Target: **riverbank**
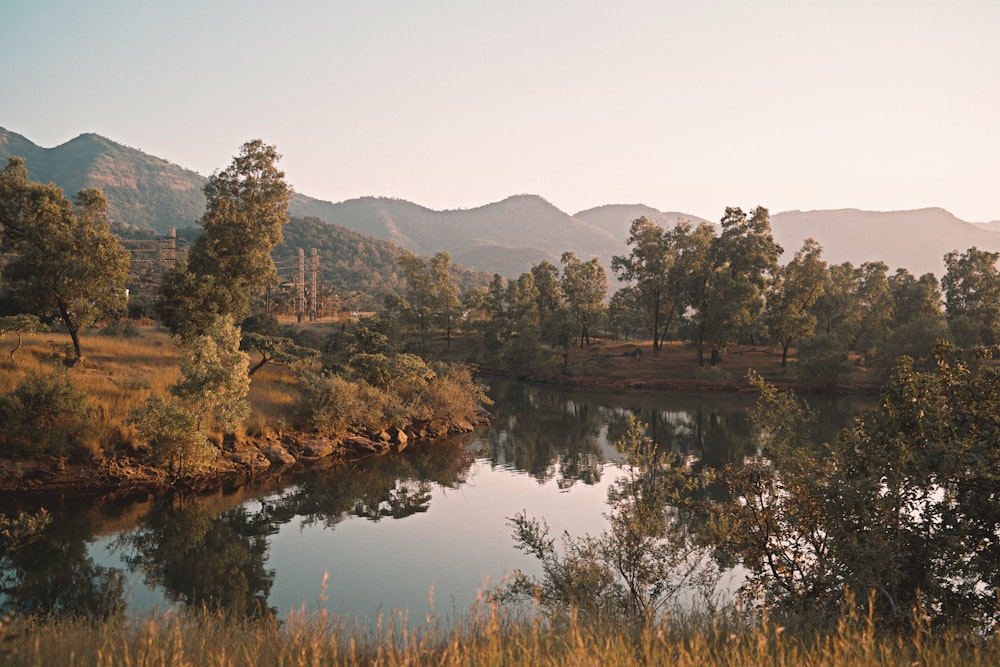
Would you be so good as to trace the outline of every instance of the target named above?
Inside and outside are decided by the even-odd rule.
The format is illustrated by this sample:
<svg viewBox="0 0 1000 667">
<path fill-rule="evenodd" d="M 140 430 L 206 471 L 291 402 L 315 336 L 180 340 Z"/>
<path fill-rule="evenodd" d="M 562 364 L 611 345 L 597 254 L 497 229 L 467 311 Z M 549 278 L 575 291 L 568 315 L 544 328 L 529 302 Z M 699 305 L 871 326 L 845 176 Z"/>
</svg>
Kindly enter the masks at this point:
<svg viewBox="0 0 1000 667">
<path fill-rule="evenodd" d="M 232 489 L 265 477 L 289 474 L 309 468 L 325 468 L 350 461 L 404 451 L 411 442 L 425 441 L 472 432 L 478 424 L 488 423 L 488 415 L 483 411 L 478 418 L 434 426 L 420 425 L 405 429 L 389 429 L 370 435 L 354 435 L 337 440 L 304 434 L 291 434 L 226 441 L 221 446 L 217 458 L 203 469 L 181 477 L 170 476 L 166 470 L 147 464 L 137 457 L 121 456 L 98 461 L 75 462 L 64 458 L 49 456 L 16 459 L 0 458 L 0 495 L 28 500 L 30 496 L 125 497 L 177 491 L 205 492 L 222 488 Z"/>
<path fill-rule="evenodd" d="M 90 436 L 71 451 L 9 454 L 0 451 L 0 502 L 11 505 L 21 498 L 48 496 L 119 497 L 179 490 L 198 492 L 221 488 L 235 488 L 253 480 L 403 450 L 412 442 L 469 432 L 489 418 L 485 411 L 466 415 L 470 410 L 432 417 L 432 422 L 416 422 L 405 428 L 378 430 L 352 429 L 346 437 L 326 438 L 298 429 L 300 390 L 290 369 L 269 363 L 253 376 L 249 394 L 250 414 L 236 434 L 227 436 L 211 430 L 208 434 L 218 454 L 203 466 L 179 477 L 149 463 L 148 448 L 143 445 L 129 419 L 136 409 L 141 409 L 149 395 L 169 395 L 169 388 L 179 377 L 182 352 L 164 330 L 150 325 L 138 330 L 138 335 L 126 337 L 104 335 L 94 330 L 80 335 L 86 359 L 65 370 L 65 334 L 45 333 L 27 335 L 14 360 L 0 359 L 0 395 L 7 394 L 33 376 L 67 375 L 69 382 L 82 393 L 93 417 Z"/>
<path fill-rule="evenodd" d="M 820 385 L 804 382 L 794 371 L 794 359 L 789 365 L 781 367 L 781 350 L 766 346 L 734 346 L 726 352 L 716 366 L 699 366 L 694 348 L 676 341 L 664 343 L 658 352 L 654 352 L 651 341 L 622 342 L 599 341 L 583 348 L 575 347 L 569 350 L 567 366 L 563 372 L 549 375 L 529 374 L 522 378 L 532 383 L 562 385 L 576 388 L 609 391 L 634 391 L 676 393 L 717 393 L 754 391 L 747 379 L 749 372 L 754 371 L 776 386 L 805 394 L 849 395 L 876 395 L 881 383 L 859 366 L 840 384 Z"/>
</svg>

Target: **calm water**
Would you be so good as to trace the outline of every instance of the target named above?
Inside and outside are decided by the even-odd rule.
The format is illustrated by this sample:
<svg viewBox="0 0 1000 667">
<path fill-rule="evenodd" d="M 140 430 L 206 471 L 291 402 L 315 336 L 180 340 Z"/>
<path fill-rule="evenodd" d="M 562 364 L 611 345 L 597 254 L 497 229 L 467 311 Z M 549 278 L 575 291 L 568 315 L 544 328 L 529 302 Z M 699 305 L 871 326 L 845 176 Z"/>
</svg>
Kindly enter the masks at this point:
<svg viewBox="0 0 1000 667">
<path fill-rule="evenodd" d="M 413 624 L 431 616 L 442 620 L 467 611 L 479 595 L 517 569 L 536 573 L 536 561 L 514 549 L 508 518 L 521 511 L 547 520 L 554 536 L 565 530 L 575 535 L 602 531 L 607 487 L 619 472 L 620 455 L 614 446 L 630 413 L 645 420 L 658 444 L 716 465 L 751 454 L 745 412 L 753 398 L 739 395 L 613 395 L 525 385 L 517 382 L 492 380 L 494 423 L 467 437 L 409 448 L 401 455 L 330 468 L 209 497 L 126 503 L 63 504 L 52 509 L 56 520 L 44 539 L 23 551 L 0 572 L 7 603 L 16 607 L 106 612 L 124 607 L 138 612 L 178 604 L 202 604 L 243 614 L 278 613 L 305 607 L 363 619 L 404 615 Z M 856 401 L 819 402 L 822 437 L 828 439 L 860 409 Z"/>
</svg>

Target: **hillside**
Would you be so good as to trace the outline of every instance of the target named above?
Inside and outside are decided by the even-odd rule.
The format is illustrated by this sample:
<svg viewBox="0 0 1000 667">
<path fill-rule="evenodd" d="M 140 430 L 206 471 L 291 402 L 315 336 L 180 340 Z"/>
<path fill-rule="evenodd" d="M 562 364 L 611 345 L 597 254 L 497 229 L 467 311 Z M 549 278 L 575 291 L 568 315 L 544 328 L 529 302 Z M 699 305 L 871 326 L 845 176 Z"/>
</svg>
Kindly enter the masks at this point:
<svg viewBox="0 0 1000 667">
<path fill-rule="evenodd" d="M 883 260 L 892 269 L 905 267 L 916 276 L 930 271 L 940 278 L 944 272 L 943 255 L 952 250 L 963 251 L 973 246 L 986 250 L 1000 251 L 1000 234 L 961 220 L 939 207 L 907 211 L 875 212 L 852 209 L 817 211 L 791 211 L 772 215 L 772 228 L 776 241 L 786 250 L 782 258 L 786 262 L 808 236 L 816 239 L 824 247 L 824 258 L 831 263 L 850 261 L 857 265 L 865 261 Z"/>
<path fill-rule="evenodd" d="M 170 226 L 182 227 L 192 225 L 203 214 L 205 203 L 202 187 L 206 181 L 205 177 L 164 160 L 114 142 L 94 134 L 83 134 L 68 142 L 50 149 L 39 147 L 20 135 L 0 128 L 0 158 L 5 163 L 9 155 L 22 155 L 32 180 L 60 185 L 69 196 L 86 187 L 100 187 L 104 192 L 109 204 L 109 216 L 116 226 L 151 229 L 163 235 Z"/>
<path fill-rule="evenodd" d="M 703 218 L 680 212 L 664 212 L 642 204 L 632 205 L 606 205 L 582 211 L 572 215 L 575 219 L 589 224 L 603 230 L 622 243 L 627 240 L 632 221 L 644 216 L 652 222 L 664 227 L 673 226 L 680 220 L 686 220 L 696 225 L 702 222 L 710 222 Z"/>
<path fill-rule="evenodd" d="M 543 259 L 558 264 L 562 253 L 570 249 L 584 260 L 596 256 L 609 268 L 611 257 L 629 252 L 626 244 L 630 222 L 643 215 L 661 225 L 672 225 L 680 218 L 697 223 L 705 219 L 681 212 L 664 212 L 642 204 L 601 206 L 569 215 L 537 195 L 519 195 L 472 209 L 436 211 L 405 200 L 382 197 L 366 197 L 335 203 L 295 194 L 289 207 L 292 217 L 314 218 L 427 256 L 446 249 L 455 262 L 485 273 L 515 277 Z M 161 235 L 172 225 L 181 229 L 194 225 L 204 210 L 202 187 L 207 179 L 192 171 L 93 134 L 86 134 L 54 148 L 41 148 L 22 136 L 0 128 L 0 160 L 12 154 L 24 156 L 32 179 L 57 183 L 69 194 L 88 186 L 102 187 L 108 199 L 112 220 L 121 228 L 150 229 Z M 930 271 L 942 276 L 944 253 L 971 247 L 1000 251 L 1000 221 L 980 225 L 966 222 L 937 207 L 910 211 L 874 212 L 852 209 L 772 213 L 772 224 L 777 241 L 784 247 L 786 262 L 808 236 L 823 245 L 825 258 L 832 263 L 883 260 L 893 269 L 904 266 L 916 275 Z M 313 222 L 305 227 L 315 240 L 301 239 L 303 247 L 322 247 L 325 235 L 343 233 L 324 229 Z"/>
</svg>

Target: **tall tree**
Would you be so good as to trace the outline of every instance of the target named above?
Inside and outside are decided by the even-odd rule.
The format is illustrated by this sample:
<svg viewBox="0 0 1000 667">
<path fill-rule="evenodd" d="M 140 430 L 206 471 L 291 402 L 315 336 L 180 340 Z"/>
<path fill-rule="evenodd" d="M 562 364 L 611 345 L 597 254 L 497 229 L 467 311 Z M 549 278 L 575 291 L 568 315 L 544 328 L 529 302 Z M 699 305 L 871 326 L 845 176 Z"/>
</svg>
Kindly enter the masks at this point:
<svg viewBox="0 0 1000 667">
<path fill-rule="evenodd" d="M 166 275 L 157 308 L 160 317 L 175 334 L 188 338 L 205 333 L 218 316 L 229 315 L 238 323 L 250 315 L 252 302 L 277 276 L 270 252 L 282 239 L 282 227 L 288 220 L 287 210 L 292 191 L 276 164 L 280 157 L 275 148 L 258 139 L 246 142 L 227 168 L 212 175 L 204 189 L 207 201 L 205 213 L 199 222 L 205 230 L 192 245 L 187 264 L 179 264 Z"/>
<path fill-rule="evenodd" d="M 608 285 L 606 273 L 596 256 L 587 262 L 581 261 L 572 251 L 563 253 L 561 260 L 563 265 L 562 288 L 571 313 L 578 326 L 580 345 L 581 349 L 585 343 L 590 344 L 590 328 L 598 319 L 604 309 L 604 299 L 607 295 Z"/>
<path fill-rule="evenodd" d="M 789 348 L 795 341 L 814 334 L 817 318 L 810 310 L 823 293 L 827 272 L 826 262 L 822 260 L 822 248 L 815 240 L 808 238 L 790 262 L 779 270 L 768 294 L 765 311 L 766 324 L 770 337 L 782 345 L 782 367 L 786 367 Z"/>
<path fill-rule="evenodd" d="M 12 157 L 0 176 L 0 249 L 15 255 L 3 270 L 4 280 L 23 306 L 41 316 L 55 315 L 65 326 L 72 340 L 76 361 L 82 359 L 79 332 L 103 315 L 125 308 L 129 256 L 111 232 L 107 217 L 107 202 L 99 189 L 80 190 L 71 205 L 59 187 L 30 182 L 22 158 Z"/>
<path fill-rule="evenodd" d="M 940 319 L 943 315 L 942 310 L 942 295 L 939 282 L 933 273 L 926 273 L 917 278 L 904 268 L 898 268 L 893 276 L 889 276 L 889 285 L 893 303 L 894 329 L 918 320 Z"/>
<path fill-rule="evenodd" d="M 396 260 L 406 280 L 406 296 L 401 305 L 404 312 L 415 326 L 419 335 L 421 348 L 425 347 L 427 335 L 435 325 L 445 330 L 449 344 L 453 327 L 461 304 L 457 286 L 451 272 L 451 255 L 444 251 L 438 252 L 429 260 L 420 257 L 409 251 L 405 251 Z"/>
<path fill-rule="evenodd" d="M 711 362 L 713 366 L 720 360 L 723 348 L 750 333 L 753 326 L 759 322 L 764 306 L 764 291 L 776 272 L 781 248 L 774 242 L 771 232 L 768 209 L 758 206 L 748 215 L 739 208 L 727 208 L 721 222 L 722 233 L 713 239 L 707 255 L 707 262 L 700 262 L 692 275 L 692 326 L 698 349 L 699 364 L 704 366 L 704 346 L 707 341 L 711 346 Z"/>
<path fill-rule="evenodd" d="M 667 301 L 666 295 L 670 270 L 674 259 L 674 254 L 664 229 L 649 221 L 645 216 L 632 221 L 628 242 L 631 247 L 629 256 L 613 256 L 611 267 L 620 281 L 634 283 L 634 297 L 640 307 L 644 309 L 652 327 L 654 353 L 658 353 L 662 347 L 661 324 L 664 318 L 664 307 Z"/>
<path fill-rule="evenodd" d="M 951 321 L 964 317 L 969 319 L 979 326 L 982 340 L 989 345 L 997 342 L 1000 331 L 1000 269 L 996 266 L 1000 253 L 980 250 L 974 246 L 963 253 L 952 251 L 945 255 L 946 272 L 942 280 L 942 287 L 944 291 L 947 317 Z"/>
</svg>

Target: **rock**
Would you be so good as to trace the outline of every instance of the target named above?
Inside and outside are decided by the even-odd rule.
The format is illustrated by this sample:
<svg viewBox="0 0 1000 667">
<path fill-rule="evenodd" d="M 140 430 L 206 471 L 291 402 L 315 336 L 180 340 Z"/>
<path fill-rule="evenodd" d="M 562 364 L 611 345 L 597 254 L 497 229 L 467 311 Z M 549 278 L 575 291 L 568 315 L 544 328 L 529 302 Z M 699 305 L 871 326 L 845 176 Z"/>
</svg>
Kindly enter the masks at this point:
<svg viewBox="0 0 1000 667">
<path fill-rule="evenodd" d="M 392 441 L 390 433 L 384 430 L 373 435 L 371 439 L 381 442 L 387 443 Z"/>
<path fill-rule="evenodd" d="M 319 440 L 317 441 L 309 442 L 303 447 L 302 454 L 304 457 L 311 458 L 324 458 L 333 454 L 334 448 L 332 442 Z"/>
<path fill-rule="evenodd" d="M 239 450 L 225 453 L 225 458 L 237 464 L 256 470 L 268 469 L 271 465 L 271 462 L 257 450 Z"/>
<path fill-rule="evenodd" d="M 390 442 L 397 445 L 401 445 L 405 447 L 408 441 L 408 436 L 403 430 L 397 427 L 395 427 L 389 430 Z"/>
<path fill-rule="evenodd" d="M 454 428 L 457 432 L 464 433 L 468 433 L 473 431 L 474 429 L 473 425 L 469 421 L 464 420 L 454 423 Z"/>
<path fill-rule="evenodd" d="M 272 464 L 283 465 L 290 465 L 295 463 L 296 459 L 280 444 L 274 443 L 267 447 L 262 453 Z"/>
</svg>

